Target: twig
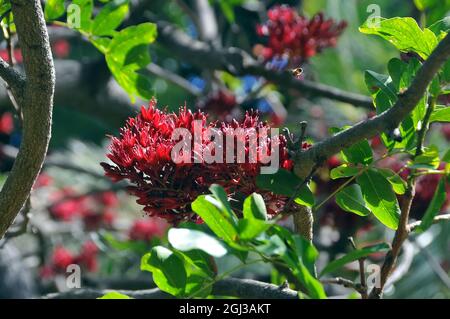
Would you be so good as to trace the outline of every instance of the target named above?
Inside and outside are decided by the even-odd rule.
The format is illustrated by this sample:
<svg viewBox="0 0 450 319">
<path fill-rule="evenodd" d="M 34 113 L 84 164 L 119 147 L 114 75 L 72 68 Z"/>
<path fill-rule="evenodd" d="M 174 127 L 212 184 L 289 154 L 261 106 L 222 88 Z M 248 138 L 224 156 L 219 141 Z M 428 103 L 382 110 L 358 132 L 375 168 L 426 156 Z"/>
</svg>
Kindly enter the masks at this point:
<svg viewBox="0 0 450 319">
<path fill-rule="evenodd" d="M 445 221 L 450 221 L 450 214 L 443 214 L 436 216 L 433 220 L 433 224 L 436 224 Z M 420 226 L 422 222 L 420 221 L 416 221 L 414 222 L 409 224 L 408 227 L 410 232 L 413 232 L 416 228 Z"/>
<path fill-rule="evenodd" d="M 347 279 L 340 277 L 335 277 L 337 278 L 322 279 L 321 282 L 325 284 L 332 284 L 341 285 L 347 288 L 351 288 L 358 292 L 362 294 L 362 286 L 359 284 Z"/>
<path fill-rule="evenodd" d="M 228 278 L 219 281 L 213 285 L 212 295 L 227 296 L 251 299 L 298 299 L 298 292 L 295 291 L 288 288 L 281 289 L 276 285 L 249 279 Z M 73 289 L 66 292 L 48 294 L 42 297 L 45 299 L 92 299 L 100 297 L 113 290 L 104 290 L 79 288 L 81 289 Z M 137 299 L 159 299 L 172 298 L 174 297 L 156 288 L 152 289 L 146 290 L 115 290 L 118 292 Z"/>
<path fill-rule="evenodd" d="M 365 258 L 360 258 L 359 260 L 358 258 L 359 267 L 361 290 L 360 292 L 362 299 L 368 299 L 367 288 L 367 284 L 365 274 Z M 354 249 L 357 250 L 357 247 L 354 241 L 353 237 L 348 237 L 349 241 Z"/>
<path fill-rule="evenodd" d="M 154 63 L 150 63 L 146 68 L 147 71 L 176 85 L 187 91 L 190 94 L 196 97 L 198 97 L 201 95 L 202 91 L 193 85 L 188 81 L 182 77 L 175 73 L 171 72 L 166 69 L 164 69 L 158 65 Z"/>
</svg>

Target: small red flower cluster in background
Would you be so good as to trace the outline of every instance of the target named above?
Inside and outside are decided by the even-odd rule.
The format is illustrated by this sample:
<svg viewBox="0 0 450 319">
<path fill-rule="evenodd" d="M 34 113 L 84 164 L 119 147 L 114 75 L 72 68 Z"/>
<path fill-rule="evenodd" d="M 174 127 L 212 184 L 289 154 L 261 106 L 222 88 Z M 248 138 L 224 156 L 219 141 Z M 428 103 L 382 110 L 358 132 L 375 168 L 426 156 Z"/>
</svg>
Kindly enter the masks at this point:
<svg viewBox="0 0 450 319">
<path fill-rule="evenodd" d="M 13 116 L 10 112 L 6 112 L 1 115 L 0 116 L 0 133 L 8 135 L 11 134 L 14 129 L 14 123 Z"/>
<path fill-rule="evenodd" d="M 268 37 L 267 45 L 262 48 L 260 53 L 265 60 L 284 56 L 288 57 L 292 64 L 301 64 L 326 48 L 335 46 L 338 38 L 348 24 L 344 21 L 337 23 L 332 19 L 325 19 L 323 13 L 319 13 L 315 15 L 310 19 L 298 14 L 295 8 L 284 5 L 272 7 L 268 12 L 268 16 L 269 20 L 264 24 L 256 26 L 258 35 Z"/>
<path fill-rule="evenodd" d="M 237 110 L 237 101 L 235 96 L 230 92 L 223 90 L 219 90 L 208 95 L 206 99 L 200 103 L 199 108 L 206 112 L 210 116 L 212 116 L 218 120 L 230 122 L 235 117 L 233 112 Z"/>
<path fill-rule="evenodd" d="M 164 236 L 165 232 L 169 225 L 163 220 L 158 218 L 147 218 L 145 219 L 139 219 L 134 221 L 128 232 L 129 239 L 135 241 L 149 241 L 155 238 L 160 238 Z"/>
<path fill-rule="evenodd" d="M 57 274 L 65 274 L 68 266 L 72 264 L 75 264 L 90 272 L 94 272 L 97 271 L 98 265 L 97 259 L 99 250 L 93 241 L 88 241 L 83 244 L 79 253 L 80 254 L 75 254 L 66 248 L 62 246 L 57 246 L 54 250 L 51 256 L 49 263 L 45 265 L 41 268 L 41 277 L 47 278 L 51 277 Z"/>
<path fill-rule="evenodd" d="M 51 43 L 52 50 L 55 56 L 56 57 L 62 59 L 67 57 L 70 53 L 70 45 L 68 41 L 63 39 L 59 39 Z"/>
<path fill-rule="evenodd" d="M 256 186 L 256 178 L 259 174 L 261 167 L 265 166 L 263 159 L 279 146 L 279 159 L 280 167 L 287 169 L 292 169 L 292 162 L 289 158 L 285 137 L 281 135 L 271 139 L 270 136 L 261 138 L 257 150 L 258 158 L 255 164 L 248 160 L 249 154 L 249 142 L 247 137 L 240 141 L 244 144 L 246 163 L 239 163 L 235 160 L 231 163 L 227 163 L 226 159 L 227 147 L 225 143 L 223 151 L 223 163 L 207 163 L 199 153 L 179 154 L 192 158 L 191 163 L 173 161 L 171 157 L 171 150 L 179 141 L 171 139 L 173 131 L 178 128 L 185 128 L 195 137 L 194 121 L 201 121 L 201 135 L 209 128 L 215 128 L 218 133 L 224 137 L 233 129 L 241 128 L 246 132 L 259 132 L 259 129 L 269 129 L 267 123 L 259 121 L 257 113 L 247 113 L 242 121 L 238 122 L 234 120 L 230 123 L 220 122 L 208 123 L 206 115 L 200 111 L 193 113 L 185 108 L 181 108 L 178 114 L 161 111 L 156 108 L 156 100 L 151 100 L 148 110 L 143 106 L 137 117 L 129 119 L 125 127 L 121 129 L 120 138 L 113 136 L 108 157 L 114 164 L 101 163 L 105 170 L 107 176 L 116 181 L 127 179 L 134 185 L 129 187 L 129 191 L 138 197 L 137 203 L 144 206 L 144 210 L 151 216 L 161 217 L 174 224 L 184 220 L 197 220 L 196 215 L 192 213 L 190 205 L 199 195 L 207 193 L 210 185 L 216 183 L 224 187 L 229 194 L 240 193 L 246 195 L 258 190 Z M 196 145 L 203 150 L 209 148 L 213 154 L 216 150 L 214 141 L 201 139 L 201 146 L 193 137 L 191 150 L 196 150 Z M 279 208 L 280 198 L 270 193 L 259 191 L 265 198 L 271 208 L 270 202 L 276 203 Z M 276 214 L 276 209 L 271 209 L 269 213 Z"/>
<path fill-rule="evenodd" d="M 76 218 L 81 218 L 87 230 L 96 230 L 101 227 L 110 228 L 115 220 L 116 214 L 114 210 L 119 204 L 116 193 L 110 191 L 88 196 L 75 196 L 75 192 L 70 188 L 65 188 L 52 195 L 53 204 L 50 206 L 49 211 L 54 218 L 61 221 L 70 221 Z"/>
</svg>

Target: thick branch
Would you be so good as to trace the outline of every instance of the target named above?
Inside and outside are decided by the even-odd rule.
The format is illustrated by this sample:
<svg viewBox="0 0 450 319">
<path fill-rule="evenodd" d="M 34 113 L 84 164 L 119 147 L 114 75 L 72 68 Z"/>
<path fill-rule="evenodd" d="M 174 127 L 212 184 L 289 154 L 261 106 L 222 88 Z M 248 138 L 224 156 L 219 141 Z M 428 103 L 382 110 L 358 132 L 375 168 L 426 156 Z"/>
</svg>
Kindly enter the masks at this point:
<svg viewBox="0 0 450 319">
<path fill-rule="evenodd" d="M 299 294 L 295 291 L 287 288 L 281 288 L 275 285 L 249 279 L 228 278 L 217 282 L 213 287 L 213 294 L 219 296 L 228 296 L 251 299 L 297 299 Z M 73 289 L 66 292 L 49 294 L 43 297 L 46 299 L 90 299 L 97 298 L 111 291 L 112 290 L 80 289 Z M 137 299 L 155 299 L 174 298 L 170 295 L 163 292 L 157 288 L 153 288 L 155 289 L 132 291 L 134 290 L 115 290 L 118 292 Z"/>
<path fill-rule="evenodd" d="M 354 93 L 347 92 L 330 86 L 309 81 L 295 79 L 289 71 L 283 71 L 281 72 L 267 69 L 244 51 L 238 48 L 217 48 L 204 42 L 193 39 L 176 27 L 166 22 L 154 20 L 152 16 L 150 19 L 157 23 L 158 29 L 158 43 L 164 46 L 173 53 L 177 55 L 185 61 L 202 68 L 217 70 L 224 70 L 236 75 L 241 75 L 245 74 L 265 77 L 268 80 L 280 86 L 297 90 L 303 94 L 309 94 L 315 96 L 328 98 L 371 109 L 373 108 L 372 100 L 368 97 Z"/>
<path fill-rule="evenodd" d="M 17 97 L 21 94 L 23 94 L 23 90 L 25 85 L 25 81 L 24 76 L 12 67 L 2 59 L 0 57 L 0 76 L 12 90 L 14 95 Z"/>
<path fill-rule="evenodd" d="M 372 137 L 382 132 L 389 131 L 396 128 L 399 124 L 416 106 L 425 93 L 428 86 L 434 77 L 450 55 L 450 35 L 447 35 L 439 44 L 430 56 L 424 63 L 417 73 L 411 85 L 405 93 L 400 95 L 395 105 L 383 113 L 370 119 L 359 123 L 350 128 L 339 133 L 325 140 L 315 144 L 309 149 L 298 154 L 296 164 L 296 171 L 300 170 L 309 169 L 314 163 L 318 163 L 338 152 L 364 139 Z"/>
<path fill-rule="evenodd" d="M 39 0 L 16 0 L 11 2 L 18 37 L 23 56 L 26 81 L 23 98 L 21 100 L 21 107 L 23 111 L 23 139 L 16 160 L 0 194 L 0 237 L 2 237 L 15 218 L 29 196 L 33 184 L 40 170 L 46 154 L 51 133 L 51 120 L 55 79 L 53 61 L 43 12 Z"/>
</svg>

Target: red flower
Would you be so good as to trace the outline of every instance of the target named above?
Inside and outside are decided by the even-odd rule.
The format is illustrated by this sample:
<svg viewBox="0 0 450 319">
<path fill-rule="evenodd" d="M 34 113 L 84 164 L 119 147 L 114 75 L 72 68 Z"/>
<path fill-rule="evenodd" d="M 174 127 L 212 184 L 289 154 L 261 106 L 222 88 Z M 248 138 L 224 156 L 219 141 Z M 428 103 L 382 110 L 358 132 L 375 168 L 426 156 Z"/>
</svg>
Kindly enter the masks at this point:
<svg viewBox="0 0 450 319">
<path fill-rule="evenodd" d="M 51 258 L 51 263 L 54 269 L 57 271 L 65 272 L 67 267 L 71 264 L 75 264 L 75 258 L 70 251 L 65 248 L 61 246 L 57 246 L 59 247 L 56 247 Z"/>
<path fill-rule="evenodd" d="M 146 219 L 135 220 L 128 233 L 130 240 L 134 240 L 149 241 L 154 238 L 158 238 L 163 237 L 168 225 L 163 220 L 155 218 L 150 218 Z"/>
<path fill-rule="evenodd" d="M 66 40 L 58 40 L 53 43 L 52 44 L 52 48 L 54 53 L 56 57 L 60 58 L 64 58 L 68 56 L 70 52 L 70 45 L 68 41 Z"/>
<path fill-rule="evenodd" d="M 116 193 L 115 193 L 111 191 L 107 191 L 109 192 L 104 192 L 102 193 L 97 196 L 99 201 L 105 206 L 108 207 L 116 207 L 119 203 Z"/>
<path fill-rule="evenodd" d="M 38 188 L 41 187 L 45 187 L 51 185 L 51 184 L 53 181 L 52 177 L 45 173 L 41 173 L 36 180 L 34 187 Z"/>
<path fill-rule="evenodd" d="M 268 12 L 268 20 L 265 24 L 257 26 L 257 33 L 261 36 L 268 36 L 267 44 L 261 51 L 263 58 L 267 60 L 277 57 L 287 57 L 291 60 L 291 64 L 297 64 L 302 63 L 326 48 L 335 46 L 339 37 L 347 25 L 345 21 L 340 22 L 336 24 L 334 20 L 324 18 L 323 13 L 319 13 L 315 15 L 310 19 L 300 15 L 296 12 L 295 8 L 284 5 L 272 7 Z"/>
<path fill-rule="evenodd" d="M 266 123 L 259 121 L 257 113 L 247 113 L 241 122 L 233 121 L 229 123 L 207 123 L 207 116 L 200 112 L 193 113 L 184 107 L 177 114 L 156 110 L 156 101 L 152 100 L 148 109 L 143 107 L 137 117 L 129 119 L 125 127 L 121 129 L 120 138 L 113 136 L 108 157 L 114 164 L 101 163 L 107 175 L 116 182 L 126 178 L 134 185 L 128 188 L 130 192 L 138 197 L 137 203 L 143 205 L 145 210 L 149 215 L 164 218 L 170 222 L 176 223 L 182 220 L 197 220 L 190 208 L 190 203 L 200 195 L 207 193 L 210 185 L 216 183 L 224 187 L 229 194 L 241 193 L 247 196 L 256 190 L 256 176 L 279 145 L 279 162 L 279 167 L 292 168 L 292 162 L 289 158 L 285 137 L 281 135 L 273 138 L 263 136 L 260 132 L 271 129 Z M 213 128 L 223 140 L 235 130 L 240 129 L 245 133 L 241 136 L 235 134 L 233 148 L 238 144 L 244 146 L 238 155 L 236 149 L 230 150 L 226 143 L 222 147 L 216 147 L 217 144 L 206 138 L 196 140 L 195 135 L 202 134 Z M 192 152 L 184 154 L 182 150 L 174 156 L 174 161 L 171 157 L 172 148 L 183 139 L 172 139 L 172 134 L 176 128 L 185 128 L 192 137 L 191 142 L 184 141 Z M 202 149 L 216 156 L 216 151 L 223 151 L 220 157 L 223 163 L 210 163 L 203 155 Z M 257 149 L 252 149 L 249 136 L 256 133 L 260 140 Z M 266 200 L 281 201 L 279 197 L 267 192 L 262 192 Z M 226 153 L 232 153 L 233 162 L 226 159 Z M 249 161 L 252 154 L 257 156 L 254 161 Z M 238 163 L 236 158 L 244 158 L 244 162 Z M 278 213 L 274 209 L 271 213 Z"/>
<path fill-rule="evenodd" d="M 0 133 L 7 134 L 7 135 L 11 134 L 14 129 L 14 123 L 12 114 L 10 112 L 6 112 L 0 116 Z"/>
<path fill-rule="evenodd" d="M 97 270 L 98 263 L 97 262 L 98 248 L 95 243 L 91 241 L 88 241 L 83 244 L 80 254 L 76 257 L 76 262 L 85 267 L 88 271 L 93 272 Z"/>
</svg>

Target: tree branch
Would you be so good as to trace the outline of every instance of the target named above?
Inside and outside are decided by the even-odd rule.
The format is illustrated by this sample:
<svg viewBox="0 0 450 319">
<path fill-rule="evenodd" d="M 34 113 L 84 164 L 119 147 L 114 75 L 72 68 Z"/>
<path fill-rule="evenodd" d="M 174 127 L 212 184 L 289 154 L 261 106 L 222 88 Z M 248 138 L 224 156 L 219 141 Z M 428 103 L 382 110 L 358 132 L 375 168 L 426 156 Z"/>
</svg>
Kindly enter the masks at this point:
<svg viewBox="0 0 450 319">
<path fill-rule="evenodd" d="M 271 284 L 249 279 L 228 278 L 220 281 L 214 284 L 212 294 L 219 296 L 229 296 L 250 299 L 297 299 L 299 294 L 295 291 L 288 288 L 284 288 Z M 45 299 L 92 299 L 100 297 L 113 290 L 100 290 L 86 288 L 88 289 L 73 289 L 66 292 L 48 294 L 42 297 Z M 157 299 L 172 298 L 174 297 L 156 288 L 152 289 L 144 290 L 114 290 L 121 293 L 137 299 Z"/>
<path fill-rule="evenodd" d="M 43 11 L 39 0 L 13 0 L 11 4 L 20 45 L 23 55 L 26 83 L 21 101 L 21 107 L 23 111 L 23 138 L 18 154 L 11 171 L 0 193 L 0 239 L 12 223 L 29 196 L 31 189 L 40 170 L 46 154 L 51 133 L 51 123 L 55 78 L 53 62 Z"/>
<path fill-rule="evenodd" d="M 294 79 L 289 71 L 279 71 L 269 70 L 259 63 L 244 51 L 238 48 L 216 48 L 209 44 L 192 38 L 176 27 L 167 22 L 158 20 L 150 14 L 149 16 L 151 21 L 155 22 L 158 27 L 158 43 L 164 46 L 171 52 L 188 62 L 203 69 L 224 70 L 236 75 L 248 75 L 261 76 L 274 83 L 285 88 L 289 88 L 297 90 L 303 94 L 309 94 L 313 96 L 318 96 L 336 100 L 363 107 L 373 110 L 373 102 L 369 97 L 341 90 L 334 87 L 305 80 Z"/>
<path fill-rule="evenodd" d="M 23 75 L 12 67 L 6 62 L 0 58 L 0 77 L 5 81 L 7 86 L 11 89 L 16 100 L 23 95 L 23 91 L 25 86 L 25 79 Z"/>
</svg>

